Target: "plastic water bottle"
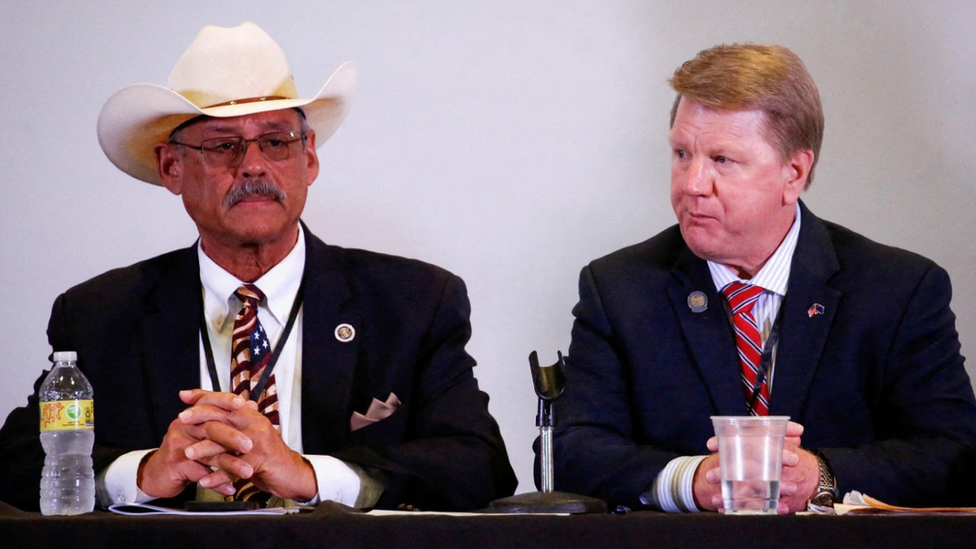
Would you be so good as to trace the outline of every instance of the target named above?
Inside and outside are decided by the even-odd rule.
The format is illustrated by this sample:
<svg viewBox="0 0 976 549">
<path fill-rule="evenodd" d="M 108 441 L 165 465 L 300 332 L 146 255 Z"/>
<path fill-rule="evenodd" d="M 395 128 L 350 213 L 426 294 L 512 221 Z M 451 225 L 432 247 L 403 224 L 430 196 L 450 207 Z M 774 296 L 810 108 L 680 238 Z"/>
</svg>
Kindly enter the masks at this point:
<svg viewBox="0 0 976 549">
<path fill-rule="evenodd" d="M 91 385 L 76 365 L 77 357 L 76 352 L 54 352 L 54 367 L 41 385 L 39 396 L 41 413 L 40 439 L 46 455 L 40 483 L 40 507 L 43 515 L 73 515 L 90 512 L 94 509 L 95 493 L 93 466 L 91 455 L 94 439 L 93 391 Z"/>
</svg>

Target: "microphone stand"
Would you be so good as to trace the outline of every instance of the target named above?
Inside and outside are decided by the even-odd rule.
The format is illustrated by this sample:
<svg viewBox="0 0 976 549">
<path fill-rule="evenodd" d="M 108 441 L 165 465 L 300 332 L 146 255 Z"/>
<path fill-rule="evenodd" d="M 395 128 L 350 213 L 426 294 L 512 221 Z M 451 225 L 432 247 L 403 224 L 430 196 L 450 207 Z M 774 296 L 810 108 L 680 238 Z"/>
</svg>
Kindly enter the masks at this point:
<svg viewBox="0 0 976 549">
<path fill-rule="evenodd" d="M 539 366 L 537 353 L 534 351 L 528 356 L 535 390 L 539 398 L 539 403 L 536 424 L 540 430 L 540 477 L 541 491 L 525 493 L 492 501 L 487 508 L 488 512 L 505 513 L 567 513 L 572 514 L 595 513 L 607 513 L 606 503 L 601 499 L 578 495 L 554 490 L 553 444 L 552 440 L 555 421 L 552 403 L 559 398 L 565 389 L 565 377 L 563 373 L 564 360 L 561 352 L 557 352 L 558 362 L 549 366 Z"/>
</svg>

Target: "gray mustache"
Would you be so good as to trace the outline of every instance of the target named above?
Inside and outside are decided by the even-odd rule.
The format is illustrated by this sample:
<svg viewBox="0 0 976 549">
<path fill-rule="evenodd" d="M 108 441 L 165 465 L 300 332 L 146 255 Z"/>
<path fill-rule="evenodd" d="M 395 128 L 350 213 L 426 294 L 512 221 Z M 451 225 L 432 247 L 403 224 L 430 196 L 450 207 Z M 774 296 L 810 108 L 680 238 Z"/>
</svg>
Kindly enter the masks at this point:
<svg viewBox="0 0 976 549">
<path fill-rule="evenodd" d="M 258 195 L 272 198 L 282 203 L 286 198 L 286 193 L 273 183 L 266 179 L 258 179 L 256 180 L 248 180 L 241 184 L 234 187 L 228 192 L 223 201 L 225 207 L 231 207 L 243 200 L 251 196 Z"/>
</svg>

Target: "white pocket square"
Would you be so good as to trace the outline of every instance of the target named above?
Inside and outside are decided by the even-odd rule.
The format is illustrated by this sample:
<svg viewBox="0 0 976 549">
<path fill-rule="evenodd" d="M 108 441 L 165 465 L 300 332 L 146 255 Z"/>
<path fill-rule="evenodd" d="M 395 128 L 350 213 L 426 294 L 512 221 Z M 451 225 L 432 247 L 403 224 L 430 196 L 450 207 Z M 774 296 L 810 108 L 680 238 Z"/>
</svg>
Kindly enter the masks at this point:
<svg viewBox="0 0 976 549">
<path fill-rule="evenodd" d="M 354 411 L 350 419 L 350 430 L 354 431 L 372 424 L 386 418 L 398 409 L 401 403 L 392 391 L 384 403 L 374 397 L 365 415 Z"/>
</svg>

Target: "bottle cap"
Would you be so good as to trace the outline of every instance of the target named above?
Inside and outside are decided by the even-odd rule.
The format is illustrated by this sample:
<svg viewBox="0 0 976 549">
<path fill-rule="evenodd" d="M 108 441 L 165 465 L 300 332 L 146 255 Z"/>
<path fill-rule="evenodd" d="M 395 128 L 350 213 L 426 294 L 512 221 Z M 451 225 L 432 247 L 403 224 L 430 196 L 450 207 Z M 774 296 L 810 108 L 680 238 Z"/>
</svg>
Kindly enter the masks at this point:
<svg viewBox="0 0 976 549">
<path fill-rule="evenodd" d="M 66 362 L 70 361 L 74 362 L 77 361 L 77 353 L 74 351 L 61 351 L 53 353 L 53 362 Z"/>
</svg>

